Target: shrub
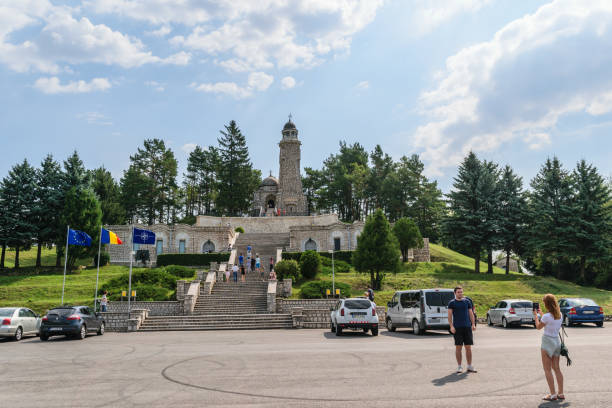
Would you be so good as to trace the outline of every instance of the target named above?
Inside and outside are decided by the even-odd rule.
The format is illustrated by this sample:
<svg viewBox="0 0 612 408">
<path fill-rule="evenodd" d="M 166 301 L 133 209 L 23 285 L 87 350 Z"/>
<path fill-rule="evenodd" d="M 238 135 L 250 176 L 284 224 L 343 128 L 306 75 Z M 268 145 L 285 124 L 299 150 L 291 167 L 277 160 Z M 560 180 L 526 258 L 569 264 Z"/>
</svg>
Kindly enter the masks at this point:
<svg viewBox="0 0 612 408">
<path fill-rule="evenodd" d="M 282 260 L 277 262 L 274 268 L 277 275 L 277 279 L 280 280 L 290 278 L 294 281 L 298 279 L 300 275 L 298 263 L 294 260 Z"/>
<path fill-rule="evenodd" d="M 140 285 L 134 286 L 134 284 L 131 289 L 136 291 L 136 301 L 164 301 L 171 300 L 174 296 L 174 292 L 168 290 L 168 289 L 151 285 Z"/>
<path fill-rule="evenodd" d="M 164 294 L 163 298 L 154 300 L 166 300 L 168 291 L 172 291 L 176 289 L 176 285 L 177 277 L 171 274 L 165 270 L 160 268 L 155 268 L 133 272 L 132 277 L 132 290 L 139 290 L 140 287 L 147 286 L 151 286 L 164 289 Z M 121 296 L 121 291 L 128 290 L 129 282 L 129 273 L 124 273 L 101 286 L 99 294 L 101 294 L 106 290 L 109 294 L 109 299 L 114 300 L 119 300 Z"/>
<path fill-rule="evenodd" d="M 235 232 L 239 233 L 243 233 L 245 232 L 243 228 L 240 226 L 239 226 L 235 228 Z"/>
<path fill-rule="evenodd" d="M 352 264 L 352 255 L 354 251 L 334 251 L 334 262 L 342 261 L 350 265 Z M 291 259 L 299 261 L 302 254 L 302 252 L 282 252 L 283 259 Z M 330 266 L 331 264 L 331 260 L 332 254 L 328 252 L 318 252 L 319 256 L 321 257 L 322 261 L 326 258 L 330 259 Z"/>
<path fill-rule="evenodd" d="M 332 281 L 326 280 L 319 280 L 317 281 L 311 281 L 306 283 L 301 286 L 300 293 L 300 298 L 305 299 L 318 299 L 326 297 L 326 290 L 329 289 L 333 296 L 332 287 Z M 351 297 L 351 288 L 348 284 L 340 282 L 335 282 L 335 288 L 340 290 L 340 297 Z"/>
<path fill-rule="evenodd" d="M 220 253 L 190 254 L 161 254 L 157 256 L 157 266 L 179 265 L 188 266 L 206 266 L 213 262 L 228 262 L 230 253 L 225 252 Z"/>
<path fill-rule="evenodd" d="M 99 266 L 101 267 L 107 265 L 110 261 L 110 255 L 106 252 L 100 252 L 100 261 Z M 94 266 L 98 266 L 98 254 L 96 254 L 93 259 Z"/>
<path fill-rule="evenodd" d="M 306 251 L 301 254 L 299 263 L 300 271 L 303 277 L 307 279 L 314 279 L 317 273 L 321 272 L 321 260 L 319 254 L 315 251 Z"/>
<path fill-rule="evenodd" d="M 193 278 L 195 275 L 195 269 L 189 268 L 185 266 L 175 265 L 170 265 L 163 268 L 164 269 L 169 273 L 177 277 L 178 278 Z"/>
<path fill-rule="evenodd" d="M 345 273 L 350 272 L 350 265 L 344 261 L 334 259 L 334 269 L 336 273 Z M 323 266 L 331 268 L 332 266 L 332 262 L 331 258 L 323 257 L 321 257 L 321 262 Z"/>
</svg>

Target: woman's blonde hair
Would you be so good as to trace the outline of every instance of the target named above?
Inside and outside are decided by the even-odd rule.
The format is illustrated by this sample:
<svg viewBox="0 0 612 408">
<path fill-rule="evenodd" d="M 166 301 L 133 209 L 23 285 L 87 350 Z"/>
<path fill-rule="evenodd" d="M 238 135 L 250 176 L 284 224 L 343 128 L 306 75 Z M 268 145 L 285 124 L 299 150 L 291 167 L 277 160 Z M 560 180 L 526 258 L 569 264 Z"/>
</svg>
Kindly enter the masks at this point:
<svg viewBox="0 0 612 408">
<path fill-rule="evenodd" d="M 556 297 L 552 294 L 546 294 L 543 299 L 544 304 L 548 312 L 552 314 L 555 320 L 557 320 L 561 318 L 562 317 L 558 303 Z"/>
</svg>

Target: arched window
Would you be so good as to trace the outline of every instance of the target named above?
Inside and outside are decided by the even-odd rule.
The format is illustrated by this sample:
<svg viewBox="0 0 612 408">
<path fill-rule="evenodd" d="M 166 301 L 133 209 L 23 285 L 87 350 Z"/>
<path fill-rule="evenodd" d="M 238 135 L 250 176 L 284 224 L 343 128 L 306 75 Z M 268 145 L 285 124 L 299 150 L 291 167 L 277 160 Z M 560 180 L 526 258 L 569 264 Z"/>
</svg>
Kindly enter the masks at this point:
<svg viewBox="0 0 612 408">
<path fill-rule="evenodd" d="M 215 252 L 215 246 L 213 242 L 209 240 L 205 242 L 202 247 L 202 252 L 205 253 Z"/>
<path fill-rule="evenodd" d="M 310 250 L 317 251 L 317 245 L 315 241 L 310 238 L 306 241 L 305 245 L 305 249 L 306 251 Z"/>
</svg>

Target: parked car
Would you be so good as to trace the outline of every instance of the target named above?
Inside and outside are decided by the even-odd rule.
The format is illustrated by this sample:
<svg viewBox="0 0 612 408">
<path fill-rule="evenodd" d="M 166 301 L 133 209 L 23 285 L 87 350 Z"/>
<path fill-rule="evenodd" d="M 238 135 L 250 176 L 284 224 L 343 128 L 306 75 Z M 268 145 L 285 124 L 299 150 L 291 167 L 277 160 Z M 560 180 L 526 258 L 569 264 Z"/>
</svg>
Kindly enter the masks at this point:
<svg viewBox="0 0 612 408">
<path fill-rule="evenodd" d="M 414 335 L 422 335 L 428 330 L 449 330 L 450 326 L 448 320 L 447 307 L 450 301 L 455 297 L 453 289 L 424 289 L 416 290 L 400 291 L 396 292 L 387 306 L 386 326 L 389 331 L 394 331 L 398 328 L 405 327 L 412 327 Z"/>
<path fill-rule="evenodd" d="M 27 308 L 12 307 L 14 308 L 0 308 L 0 337 L 10 337 L 17 341 L 21 340 L 23 336 L 32 335 L 38 335 L 41 323 L 40 315 Z"/>
<path fill-rule="evenodd" d="M 351 298 L 347 299 L 341 299 L 330 309 L 331 325 L 331 331 L 336 333 L 336 336 L 340 336 L 344 330 L 348 329 L 353 330 L 361 330 L 365 333 L 371 330 L 372 335 L 377 337 L 379 321 L 376 311 L 376 304 L 365 298 Z"/>
<path fill-rule="evenodd" d="M 104 320 L 99 313 L 93 313 L 89 307 L 85 306 L 65 306 L 52 309 L 42 318 L 42 323 L 40 327 L 40 337 L 41 341 L 47 341 L 49 337 L 58 335 L 73 336 L 82 340 L 88 335 L 86 334 L 95 332 L 99 335 L 103 335 L 105 330 L 105 324 Z"/>
<path fill-rule="evenodd" d="M 585 298 L 563 298 L 558 301 L 563 318 L 563 324 L 567 327 L 580 323 L 593 323 L 599 327 L 603 327 L 604 321 L 604 315 L 603 308 L 591 299 Z"/>
<path fill-rule="evenodd" d="M 506 328 L 512 325 L 519 326 L 525 324 L 535 325 L 533 314 L 533 304 L 530 300 L 514 299 L 507 299 L 499 302 L 488 310 L 486 319 L 489 326 L 499 324 Z"/>
</svg>

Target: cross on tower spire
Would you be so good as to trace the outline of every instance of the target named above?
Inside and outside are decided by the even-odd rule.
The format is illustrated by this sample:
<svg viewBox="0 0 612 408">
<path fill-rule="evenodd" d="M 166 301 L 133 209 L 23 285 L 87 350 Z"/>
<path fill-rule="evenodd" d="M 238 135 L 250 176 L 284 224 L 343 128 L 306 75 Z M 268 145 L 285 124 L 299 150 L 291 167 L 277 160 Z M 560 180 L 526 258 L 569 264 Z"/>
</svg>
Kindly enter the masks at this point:
<svg viewBox="0 0 612 408">
<path fill-rule="evenodd" d="M 292 116 L 291 112 L 288 117 L 289 118 L 289 122 L 291 122 Z"/>
</svg>

